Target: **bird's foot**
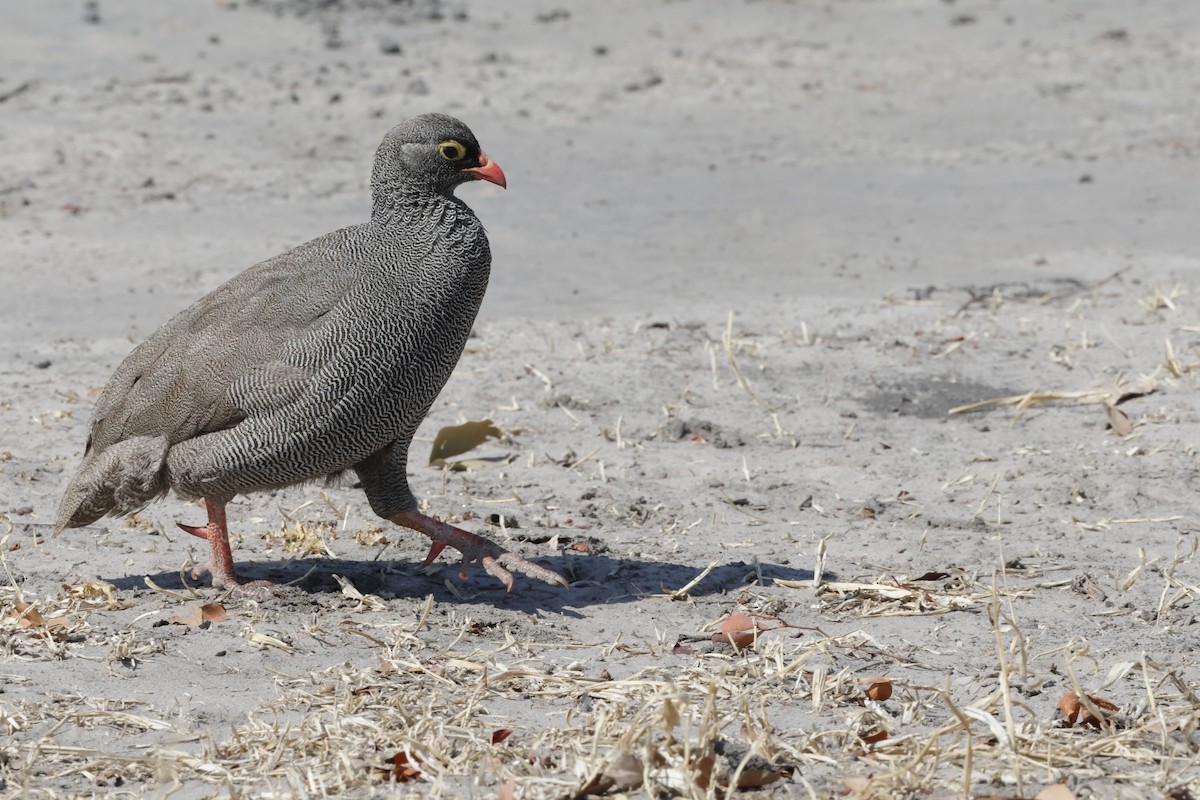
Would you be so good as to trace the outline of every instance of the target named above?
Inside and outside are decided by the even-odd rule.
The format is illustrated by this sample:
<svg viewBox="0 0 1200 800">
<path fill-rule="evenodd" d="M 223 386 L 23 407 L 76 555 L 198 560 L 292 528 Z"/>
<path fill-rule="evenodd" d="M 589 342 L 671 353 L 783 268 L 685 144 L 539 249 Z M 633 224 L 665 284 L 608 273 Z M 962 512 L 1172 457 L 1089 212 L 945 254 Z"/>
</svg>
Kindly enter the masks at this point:
<svg viewBox="0 0 1200 800">
<path fill-rule="evenodd" d="M 279 594 L 279 590 L 270 581 L 262 580 L 252 581 L 244 579 L 236 574 L 229 542 L 227 522 L 225 512 L 225 503 L 214 498 L 206 498 L 201 502 L 207 512 L 209 520 L 206 526 L 192 526 L 177 522 L 178 527 L 185 532 L 210 542 L 212 556 L 209 561 L 197 566 L 191 573 L 194 580 L 205 574 L 210 574 L 213 588 L 228 588 L 253 599 L 265 599 Z"/>
<path fill-rule="evenodd" d="M 489 574 L 501 581 L 509 592 L 513 587 L 513 571 L 547 583 L 569 588 L 569 584 L 557 573 L 533 563 L 506 549 L 486 538 L 440 521 L 416 511 L 400 513 L 391 518 L 393 522 L 424 534 L 432 540 L 430 551 L 422 566 L 430 565 L 447 545 L 461 551 L 463 564 L 478 563 Z"/>
<path fill-rule="evenodd" d="M 231 570 L 227 573 L 213 567 L 213 563 L 209 561 L 194 566 L 191 571 L 192 580 L 197 580 L 206 575 L 211 576 L 211 585 L 217 589 L 229 589 L 234 592 L 255 600 L 263 600 L 281 595 L 279 587 L 270 580 L 252 580 L 241 577 Z"/>
</svg>

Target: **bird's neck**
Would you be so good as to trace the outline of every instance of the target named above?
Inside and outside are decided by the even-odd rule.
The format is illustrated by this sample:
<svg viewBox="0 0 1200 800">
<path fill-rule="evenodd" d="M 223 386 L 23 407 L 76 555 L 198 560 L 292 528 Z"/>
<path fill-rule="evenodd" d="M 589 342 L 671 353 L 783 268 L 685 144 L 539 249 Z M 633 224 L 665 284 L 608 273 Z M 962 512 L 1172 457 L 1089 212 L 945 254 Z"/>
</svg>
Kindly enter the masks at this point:
<svg viewBox="0 0 1200 800">
<path fill-rule="evenodd" d="M 430 215 L 439 215 L 449 208 L 465 207 L 461 200 L 449 193 L 443 193 L 422 188 L 418 189 L 407 187 L 398 189 L 378 187 L 374 188 L 372 200 L 372 220 L 381 223 L 395 222 L 410 218 L 415 214 L 426 218 Z"/>
</svg>

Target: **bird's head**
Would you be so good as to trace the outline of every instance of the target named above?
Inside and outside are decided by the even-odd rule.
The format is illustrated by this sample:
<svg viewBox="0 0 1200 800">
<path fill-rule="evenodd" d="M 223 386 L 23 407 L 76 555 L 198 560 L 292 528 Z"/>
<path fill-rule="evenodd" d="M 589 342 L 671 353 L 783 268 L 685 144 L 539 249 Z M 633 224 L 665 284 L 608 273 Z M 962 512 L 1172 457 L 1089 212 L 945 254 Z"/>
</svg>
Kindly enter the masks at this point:
<svg viewBox="0 0 1200 800">
<path fill-rule="evenodd" d="M 467 126 L 457 119 L 441 114 L 425 114 L 402 122 L 387 133 L 377 151 L 372 176 L 373 191 L 377 194 L 428 192 L 450 195 L 458 185 L 471 180 L 484 180 L 506 188 L 506 179 L 500 167 L 488 158 Z"/>
</svg>

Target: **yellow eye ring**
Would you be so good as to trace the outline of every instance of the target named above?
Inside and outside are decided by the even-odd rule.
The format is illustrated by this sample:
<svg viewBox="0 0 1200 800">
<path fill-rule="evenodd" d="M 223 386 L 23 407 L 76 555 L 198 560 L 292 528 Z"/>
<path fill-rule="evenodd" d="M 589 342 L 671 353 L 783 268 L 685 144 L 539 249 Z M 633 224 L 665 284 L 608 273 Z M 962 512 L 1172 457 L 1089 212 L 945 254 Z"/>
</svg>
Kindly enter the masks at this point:
<svg viewBox="0 0 1200 800">
<path fill-rule="evenodd" d="M 458 161 L 464 158 L 466 154 L 466 149 L 463 144 L 455 140 L 448 140 L 439 144 L 437 148 L 439 155 L 448 161 Z"/>
</svg>

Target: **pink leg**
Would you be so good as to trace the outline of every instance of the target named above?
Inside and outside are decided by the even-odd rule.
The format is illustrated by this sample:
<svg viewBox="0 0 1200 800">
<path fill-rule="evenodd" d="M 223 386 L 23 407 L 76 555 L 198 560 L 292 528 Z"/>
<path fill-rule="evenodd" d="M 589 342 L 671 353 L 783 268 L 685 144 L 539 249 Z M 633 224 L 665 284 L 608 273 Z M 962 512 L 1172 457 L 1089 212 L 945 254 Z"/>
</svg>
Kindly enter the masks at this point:
<svg viewBox="0 0 1200 800">
<path fill-rule="evenodd" d="M 430 565 L 447 545 L 459 550 L 463 556 L 463 563 L 479 563 L 488 573 L 501 581 L 509 592 L 513 587 L 513 577 L 510 570 L 523 574 L 550 584 L 557 584 L 569 589 L 569 584 L 558 574 L 528 561 L 485 538 L 440 521 L 416 511 L 400 513 L 390 519 L 395 523 L 419 532 L 429 537 L 432 541 L 429 553 L 422 566 Z"/>
<path fill-rule="evenodd" d="M 236 574 L 229 542 L 225 503 L 213 498 L 204 498 L 202 503 L 207 512 L 208 522 L 204 527 L 193 526 L 177 523 L 178 527 L 187 533 L 208 540 L 212 554 L 211 560 L 193 570 L 192 577 L 196 578 L 207 572 L 211 574 L 212 585 L 216 588 L 231 587 L 240 592 L 260 599 L 274 594 L 271 581 L 247 581 Z"/>
</svg>

